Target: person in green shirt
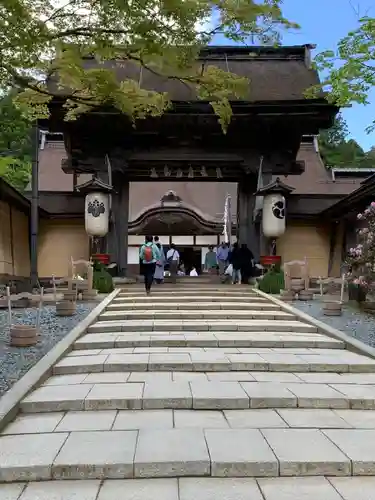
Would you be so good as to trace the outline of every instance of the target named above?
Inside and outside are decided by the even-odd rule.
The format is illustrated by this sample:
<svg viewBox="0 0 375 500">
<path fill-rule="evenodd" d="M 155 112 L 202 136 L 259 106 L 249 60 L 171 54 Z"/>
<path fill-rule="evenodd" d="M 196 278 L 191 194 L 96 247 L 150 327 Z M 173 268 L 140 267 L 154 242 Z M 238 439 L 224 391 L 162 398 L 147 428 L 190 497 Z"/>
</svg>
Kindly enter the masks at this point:
<svg viewBox="0 0 375 500">
<path fill-rule="evenodd" d="M 213 246 L 209 246 L 205 258 L 205 264 L 204 266 L 207 272 L 211 274 L 216 274 L 217 272 L 217 256 Z"/>
</svg>

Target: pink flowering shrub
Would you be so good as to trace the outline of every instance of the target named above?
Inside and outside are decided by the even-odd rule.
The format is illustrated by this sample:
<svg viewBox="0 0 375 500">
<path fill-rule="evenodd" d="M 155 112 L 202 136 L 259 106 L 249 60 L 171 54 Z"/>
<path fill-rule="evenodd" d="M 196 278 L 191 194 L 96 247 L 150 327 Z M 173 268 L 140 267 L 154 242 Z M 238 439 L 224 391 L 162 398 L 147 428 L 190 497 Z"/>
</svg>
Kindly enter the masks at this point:
<svg viewBox="0 0 375 500">
<path fill-rule="evenodd" d="M 351 280 L 354 285 L 360 285 L 364 288 L 369 288 L 375 281 L 375 202 L 372 202 L 368 208 L 363 213 L 359 213 L 357 218 L 365 223 L 365 227 L 358 230 L 357 235 L 357 245 L 349 249 L 347 261 L 352 270 L 350 276 Z"/>
</svg>

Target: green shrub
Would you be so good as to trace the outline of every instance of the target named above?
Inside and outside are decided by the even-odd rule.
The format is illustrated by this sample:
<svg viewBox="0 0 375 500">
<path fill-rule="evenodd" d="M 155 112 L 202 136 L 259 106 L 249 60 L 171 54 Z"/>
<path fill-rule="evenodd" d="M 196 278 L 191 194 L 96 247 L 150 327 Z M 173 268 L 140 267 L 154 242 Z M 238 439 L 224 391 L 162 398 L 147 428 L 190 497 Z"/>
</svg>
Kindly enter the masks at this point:
<svg viewBox="0 0 375 500">
<path fill-rule="evenodd" d="M 280 270 L 279 266 L 269 270 L 259 282 L 259 289 L 265 293 L 274 294 L 279 294 L 281 289 L 284 289 L 285 285 L 284 278 L 284 273 Z"/>
<path fill-rule="evenodd" d="M 97 290 L 100 293 L 111 293 L 114 288 L 112 276 L 105 270 L 103 264 L 102 267 L 97 271 L 94 267 L 93 280 L 93 288 Z"/>
</svg>

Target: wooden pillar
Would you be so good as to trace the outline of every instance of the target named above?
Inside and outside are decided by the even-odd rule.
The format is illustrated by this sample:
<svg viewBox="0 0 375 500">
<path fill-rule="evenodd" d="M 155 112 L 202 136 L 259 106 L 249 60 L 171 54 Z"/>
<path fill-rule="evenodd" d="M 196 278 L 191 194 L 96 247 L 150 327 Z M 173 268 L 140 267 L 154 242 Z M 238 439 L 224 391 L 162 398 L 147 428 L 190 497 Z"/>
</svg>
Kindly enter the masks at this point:
<svg viewBox="0 0 375 500">
<path fill-rule="evenodd" d="M 246 175 L 238 184 L 237 216 L 237 237 L 240 244 L 245 243 L 253 253 L 256 261 L 259 259 L 259 235 L 256 229 L 256 225 L 254 221 L 255 198 L 254 194 L 257 189 L 257 175 Z"/>
<path fill-rule="evenodd" d="M 117 262 L 118 272 L 119 276 L 124 277 L 127 275 L 128 261 L 128 231 L 129 209 L 129 182 L 125 175 L 117 174 L 113 178 L 113 185 L 115 192 L 112 196 L 112 210 L 109 234 L 108 237 L 108 248 L 112 262 Z"/>
</svg>

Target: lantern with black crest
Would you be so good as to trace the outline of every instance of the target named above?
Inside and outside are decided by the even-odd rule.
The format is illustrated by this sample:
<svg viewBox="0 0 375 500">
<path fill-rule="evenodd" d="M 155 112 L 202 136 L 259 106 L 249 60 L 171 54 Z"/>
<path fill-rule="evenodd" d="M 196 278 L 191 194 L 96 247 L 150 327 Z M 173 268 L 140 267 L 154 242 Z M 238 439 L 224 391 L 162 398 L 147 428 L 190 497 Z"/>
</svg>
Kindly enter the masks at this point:
<svg viewBox="0 0 375 500">
<path fill-rule="evenodd" d="M 105 183 L 98 178 L 92 178 L 91 180 L 77 187 L 77 191 L 86 195 L 85 198 L 85 230 L 89 236 L 98 237 L 103 237 L 108 233 L 109 225 L 109 213 L 110 209 L 109 198 L 114 189 L 111 186 Z"/>
<path fill-rule="evenodd" d="M 268 238 L 277 238 L 281 236 L 285 233 L 286 225 L 286 197 L 295 189 L 281 182 L 280 178 L 277 178 L 276 180 L 261 188 L 254 195 L 263 197 L 262 220 L 262 227 L 264 236 Z"/>
</svg>

